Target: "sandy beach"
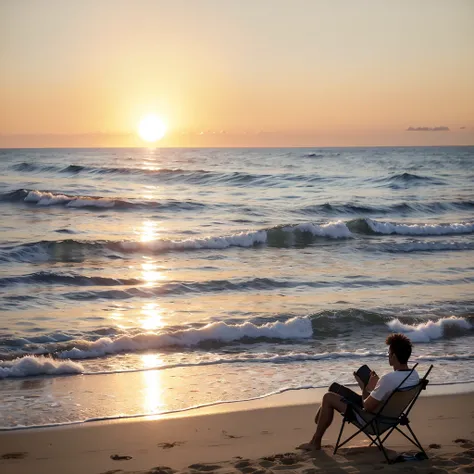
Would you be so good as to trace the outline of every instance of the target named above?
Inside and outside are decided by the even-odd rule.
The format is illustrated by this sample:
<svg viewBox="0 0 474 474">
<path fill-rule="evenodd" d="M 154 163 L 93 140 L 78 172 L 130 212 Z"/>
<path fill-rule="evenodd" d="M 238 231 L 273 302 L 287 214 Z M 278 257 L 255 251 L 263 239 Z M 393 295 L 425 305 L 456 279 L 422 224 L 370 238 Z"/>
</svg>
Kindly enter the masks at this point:
<svg viewBox="0 0 474 474">
<path fill-rule="evenodd" d="M 379 471 L 383 473 L 474 474 L 474 60 L 474 0 L 339 1 L 317 0 L 0 0 L 0 474 L 352 474 Z M 357 394 L 336 388 L 335 383 L 355 389 Z"/>
<path fill-rule="evenodd" d="M 357 437 L 336 455 L 331 454 L 341 419 L 337 416 L 324 441 L 323 452 L 307 453 L 296 450 L 297 446 L 311 437 L 314 425 L 312 421 L 319 403 L 274 406 L 266 400 L 213 407 L 160 417 L 91 423 L 62 427 L 18 430 L 0 433 L 0 471 L 4 474 L 23 474 L 32 473 L 67 474 L 84 473 L 92 474 L 197 472 L 241 473 L 294 472 L 307 474 L 319 472 L 351 473 L 381 470 L 385 472 L 474 473 L 474 392 L 446 395 L 424 396 L 420 398 L 410 417 L 413 429 L 430 457 L 428 461 L 413 461 L 388 465 L 379 450 L 368 446 L 368 441 L 362 436 Z M 402 437 L 395 433 L 388 442 L 391 457 L 413 450 Z"/>
</svg>

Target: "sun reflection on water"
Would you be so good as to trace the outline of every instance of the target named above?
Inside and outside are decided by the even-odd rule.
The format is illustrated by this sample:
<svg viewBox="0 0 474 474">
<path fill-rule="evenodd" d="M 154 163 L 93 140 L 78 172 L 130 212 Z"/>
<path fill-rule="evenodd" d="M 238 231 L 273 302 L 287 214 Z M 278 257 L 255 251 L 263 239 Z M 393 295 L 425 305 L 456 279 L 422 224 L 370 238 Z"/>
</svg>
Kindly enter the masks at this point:
<svg viewBox="0 0 474 474">
<path fill-rule="evenodd" d="M 162 310 L 157 303 L 146 303 L 141 310 L 141 314 L 144 316 L 139 320 L 139 322 L 142 328 L 149 331 L 158 329 L 163 327 L 164 325 L 162 318 Z"/>
<path fill-rule="evenodd" d="M 141 242 L 147 242 L 151 241 L 156 240 L 159 235 L 159 231 L 158 226 L 156 221 L 148 220 L 144 220 L 142 224 L 141 230 L 139 231 L 140 237 Z"/>
<path fill-rule="evenodd" d="M 160 280 L 165 280 L 166 278 L 161 271 L 161 267 L 159 267 L 153 262 L 149 261 L 141 264 L 142 271 L 141 274 L 142 278 L 144 281 L 146 286 L 154 286 L 155 283 Z"/>
<path fill-rule="evenodd" d="M 149 370 L 143 372 L 144 381 L 143 402 L 144 413 L 154 413 L 162 411 L 164 406 L 161 378 L 162 374 L 160 370 Z M 141 356 L 143 363 L 143 368 L 149 368 L 158 367 L 163 365 L 163 361 L 157 354 L 144 354 Z"/>
</svg>

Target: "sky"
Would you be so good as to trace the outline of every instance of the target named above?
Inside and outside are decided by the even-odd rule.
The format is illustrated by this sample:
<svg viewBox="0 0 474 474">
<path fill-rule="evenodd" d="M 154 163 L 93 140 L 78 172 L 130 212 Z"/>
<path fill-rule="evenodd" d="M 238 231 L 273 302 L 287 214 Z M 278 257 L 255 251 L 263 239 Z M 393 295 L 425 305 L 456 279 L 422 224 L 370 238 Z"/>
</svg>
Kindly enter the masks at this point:
<svg viewBox="0 0 474 474">
<path fill-rule="evenodd" d="M 154 113 L 166 123 L 167 131 L 159 146 L 328 146 L 465 145 L 474 143 L 474 0 L 399 0 L 395 2 L 375 0 L 85 0 L 1 0 L 0 11 L 0 147 L 139 146 L 144 144 L 136 132 L 141 117 Z"/>
</svg>

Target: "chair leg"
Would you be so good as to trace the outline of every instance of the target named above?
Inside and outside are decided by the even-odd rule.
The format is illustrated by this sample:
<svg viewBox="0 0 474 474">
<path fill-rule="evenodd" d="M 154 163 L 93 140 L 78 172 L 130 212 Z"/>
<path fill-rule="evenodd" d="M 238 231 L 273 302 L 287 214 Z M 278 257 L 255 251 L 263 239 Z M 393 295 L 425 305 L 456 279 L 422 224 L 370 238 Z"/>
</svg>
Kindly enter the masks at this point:
<svg viewBox="0 0 474 474">
<path fill-rule="evenodd" d="M 379 429 L 378 424 L 374 424 L 374 428 L 376 444 L 378 446 L 379 450 L 383 452 L 385 458 L 388 464 L 390 464 L 390 460 L 384 446 L 383 447 L 383 442 L 380 437 L 380 433 Z"/>
<path fill-rule="evenodd" d="M 424 452 L 424 451 L 421 445 L 418 440 L 409 426 L 410 425 L 406 425 L 408 429 L 414 438 L 415 439 L 410 438 L 407 434 L 402 431 L 397 427 L 396 428 L 397 431 L 401 434 L 415 446 Z"/>
<path fill-rule="evenodd" d="M 380 448 L 383 453 L 386 460 L 388 464 L 391 464 L 392 463 L 390 459 L 389 458 L 384 446 L 383 445 L 382 443 L 380 446 Z"/>
<path fill-rule="evenodd" d="M 423 448 L 421 444 L 417 438 L 415 434 L 411 428 L 409 424 L 406 424 L 407 428 L 410 432 L 416 442 L 417 447 L 419 448 L 426 458 L 428 458 L 428 456 Z"/>
<path fill-rule="evenodd" d="M 374 444 L 381 450 L 382 449 L 379 444 L 380 438 L 378 441 L 369 434 L 365 433 L 366 432 L 362 431 L 370 426 L 374 431 L 374 426 L 370 421 L 362 427 L 364 428 L 359 428 L 357 432 L 351 435 L 351 436 L 341 443 L 340 442 L 344 428 L 346 423 L 351 423 L 343 416 L 343 421 L 336 444 L 334 451 L 334 454 L 336 454 L 338 449 L 345 445 L 360 433 L 364 433 L 371 441 L 370 447 Z"/>
</svg>

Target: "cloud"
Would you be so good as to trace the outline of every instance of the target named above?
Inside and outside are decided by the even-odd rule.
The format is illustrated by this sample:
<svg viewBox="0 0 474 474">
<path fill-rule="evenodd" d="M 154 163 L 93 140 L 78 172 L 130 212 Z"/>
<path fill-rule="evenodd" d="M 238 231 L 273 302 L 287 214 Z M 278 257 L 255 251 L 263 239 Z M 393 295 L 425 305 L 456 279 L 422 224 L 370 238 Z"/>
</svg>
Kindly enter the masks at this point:
<svg viewBox="0 0 474 474">
<path fill-rule="evenodd" d="M 406 131 L 417 132 L 435 132 L 446 131 L 450 131 L 449 127 L 445 126 L 429 127 L 411 127 L 411 126 L 406 129 Z"/>
</svg>

